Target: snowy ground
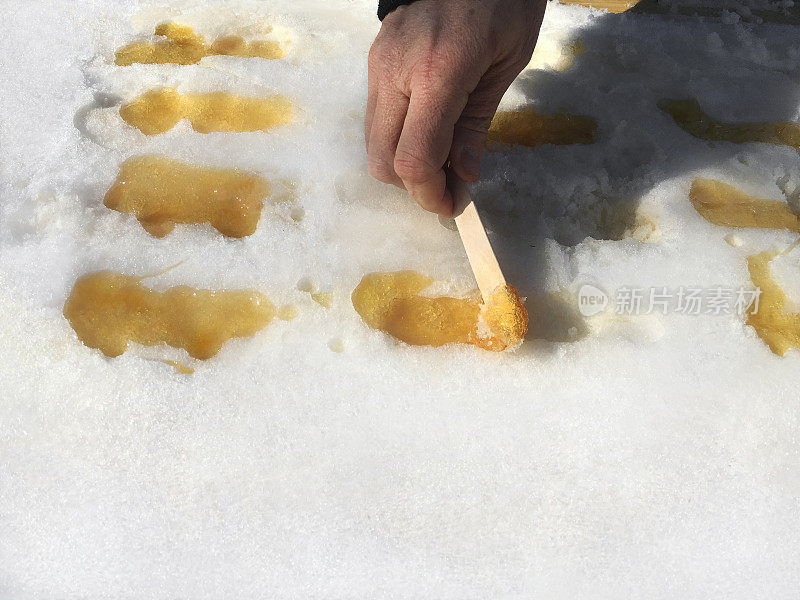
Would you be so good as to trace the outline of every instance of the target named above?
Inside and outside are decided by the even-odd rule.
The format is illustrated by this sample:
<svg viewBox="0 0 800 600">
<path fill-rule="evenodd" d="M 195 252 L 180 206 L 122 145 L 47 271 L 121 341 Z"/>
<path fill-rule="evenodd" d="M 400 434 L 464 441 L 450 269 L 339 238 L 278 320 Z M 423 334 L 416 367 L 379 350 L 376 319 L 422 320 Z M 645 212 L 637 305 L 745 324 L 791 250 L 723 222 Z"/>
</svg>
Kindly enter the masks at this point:
<svg viewBox="0 0 800 600">
<path fill-rule="evenodd" d="M 377 29 L 372 1 L 4 1 L 0 60 L 0 598 L 25 598 L 797 598 L 800 594 L 800 396 L 797 391 L 798 351 L 777 358 L 738 315 L 579 315 L 577 291 L 587 282 L 604 288 L 748 287 L 746 255 L 788 246 L 796 236 L 778 231 L 738 231 L 739 248 L 723 241 L 731 231 L 705 222 L 686 200 L 695 176 L 718 178 L 759 196 L 780 199 L 800 184 L 800 158 L 791 147 L 707 143 L 688 136 L 655 106 L 660 97 L 697 97 L 707 111 L 722 120 L 797 120 L 800 116 L 800 36 L 793 26 L 644 15 L 606 15 L 576 6 L 549 5 L 540 52 L 555 52 L 578 37 L 588 49 L 565 71 L 544 68 L 524 74 L 504 103 L 591 115 L 601 124 L 595 145 L 506 150 L 486 157 L 484 181 L 474 187 L 508 276 L 530 300 L 533 334 L 518 352 L 497 355 L 470 348 L 411 348 L 366 327 L 352 308 L 348 295 L 366 272 L 412 268 L 435 276 L 445 291 L 467 291 L 473 283 L 457 236 L 401 196 L 365 178 L 362 138 L 367 49 Z M 258 287 L 278 304 L 295 303 L 301 314 L 293 322 L 276 321 L 254 338 L 233 341 L 188 377 L 150 358 L 167 354 L 137 347 L 113 361 L 81 345 L 60 311 L 77 276 L 103 267 L 140 275 L 181 262 L 151 286 Z M 102 197 L 126 156 L 154 151 L 192 162 L 242 167 L 298 183 L 295 202 L 266 206 L 256 235 L 227 241 L 209 227 L 180 226 L 162 241 L 148 236 L 133 218 L 103 208 Z M 186 124 L 149 139 L 120 121 L 118 105 L 164 84 L 186 91 L 226 90 L 252 96 L 278 91 L 294 97 L 303 112 L 297 124 L 269 134 L 196 134 Z M 256 34 L 269 22 L 293 47 L 281 62 L 210 56 L 197 66 L 113 66 L 113 50 L 169 18 L 192 24 L 209 38 L 239 30 Z M 799 302 L 800 250 L 776 260 L 776 277 Z M 296 288 L 303 277 L 335 295 L 327 311 Z M 658 224 L 654 235 L 640 235 L 630 214 Z M 623 227 L 599 227 L 596 215 L 604 208 Z M 306 213 L 298 225 L 289 216 L 294 208 Z M 330 342 L 344 342 L 344 353 L 331 352 Z"/>
</svg>

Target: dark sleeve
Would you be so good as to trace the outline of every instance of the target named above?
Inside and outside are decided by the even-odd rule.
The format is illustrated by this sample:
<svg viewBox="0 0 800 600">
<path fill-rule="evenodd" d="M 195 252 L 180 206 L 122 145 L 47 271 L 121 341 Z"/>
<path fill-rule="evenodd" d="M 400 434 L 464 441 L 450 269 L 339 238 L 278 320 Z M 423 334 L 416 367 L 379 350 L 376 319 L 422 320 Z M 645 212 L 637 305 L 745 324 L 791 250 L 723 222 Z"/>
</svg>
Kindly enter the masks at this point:
<svg viewBox="0 0 800 600">
<path fill-rule="evenodd" d="M 382 21 L 384 17 L 401 5 L 409 4 L 415 0 L 379 0 L 378 9 L 378 18 Z"/>
</svg>

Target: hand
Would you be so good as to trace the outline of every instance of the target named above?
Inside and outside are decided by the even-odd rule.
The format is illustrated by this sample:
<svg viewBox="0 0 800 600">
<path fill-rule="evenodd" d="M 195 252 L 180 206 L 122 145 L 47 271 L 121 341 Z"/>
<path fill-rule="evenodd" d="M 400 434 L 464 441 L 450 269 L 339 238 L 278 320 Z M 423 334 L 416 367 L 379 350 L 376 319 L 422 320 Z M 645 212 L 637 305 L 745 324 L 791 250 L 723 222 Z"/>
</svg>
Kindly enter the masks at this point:
<svg viewBox="0 0 800 600">
<path fill-rule="evenodd" d="M 484 143 L 490 122 L 504 93 L 531 58 L 543 17 L 546 0 L 419 0 L 398 8 L 387 16 L 369 54 L 369 88 L 365 131 L 369 172 L 378 180 L 405 188 L 416 202 L 425 209 L 447 217 L 453 213 L 453 201 L 445 183 L 444 167 L 449 159 L 458 176 L 467 181 L 478 180 Z"/>
</svg>

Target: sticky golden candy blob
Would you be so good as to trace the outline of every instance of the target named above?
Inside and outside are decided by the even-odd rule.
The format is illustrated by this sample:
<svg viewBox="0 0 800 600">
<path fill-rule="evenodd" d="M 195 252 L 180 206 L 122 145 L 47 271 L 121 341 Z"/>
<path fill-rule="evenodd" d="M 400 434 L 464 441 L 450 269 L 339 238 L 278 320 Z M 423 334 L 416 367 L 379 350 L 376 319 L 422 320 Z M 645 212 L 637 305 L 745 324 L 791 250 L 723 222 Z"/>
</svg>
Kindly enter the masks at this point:
<svg viewBox="0 0 800 600">
<path fill-rule="evenodd" d="M 791 348 L 800 348 L 800 313 L 785 313 L 787 298 L 784 292 L 771 276 L 770 263 L 779 254 L 775 252 L 764 252 L 753 256 L 748 257 L 748 268 L 752 282 L 761 292 L 758 304 L 754 303 L 748 311 L 747 324 L 753 327 L 759 336 L 775 354 L 782 356 Z"/>
<path fill-rule="evenodd" d="M 800 232 L 800 216 L 786 204 L 780 201 L 761 199 L 748 195 L 729 185 L 713 180 L 700 178 L 693 182 L 690 192 L 690 199 L 695 209 L 709 222 L 721 226 L 784 229 Z"/>
<path fill-rule="evenodd" d="M 369 327 L 381 330 L 404 342 L 414 345 L 426 345 L 439 346 L 449 343 L 469 343 L 471 332 L 477 321 L 480 307 L 475 300 L 448 298 L 424 298 L 418 294 L 432 283 L 432 279 L 414 271 L 401 271 L 392 273 L 370 273 L 363 278 L 352 294 L 353 306 Z"/>
<path fill-rule="evenodd" d="M 700 104 L 695 99 L 681 100 L 670 100 L 666 99 L 659 101 L 658 106 L 672 117 L 681 128 L 691 135 L 698 138 L 711 141 L 724 141 L 736 143 L 760 142 L 769 144 L 791 146 L 800 152 L 800 123 L 787 122 L 744 123 L 740 124 L 728 123 L 716 120 L 702 111 Z"/>
<path fill-rule="evenodd" d="M 332 294 L 328 292 L 311 292 L 310 295 L 312 299 L 317 303 L 325 308 L 330 308 L 332 304 Z"/>
<path fill-rule="evenodd" d="M 534 147 L 546 144 L 564 145 L 577 144 L 590 144 L 596 141 L 597 121 L 588 117 L 563 113 L 544 115 L 529 108 L 515 111 L 498 111 L 492 121 L 487 138 L 487 145 L 490 149 L 496 144 L 520 145 Z"/>
<path fill-rule="evenodd" d="M 170 233 L 176 224 L 209 223 L 222 234 L 229 237 L 239 238 L 254 234 L 260 218 L 264 199 L 269 193 L 269 184 L 265 179 L 238 169 L 218 169 L 193 165 L 158 155 L 144 155 L 130 158 L 123 162 L 115 182 L 105 195 L 104 205 L 113 210 L 134 215 L 146 231 L 155 237 L 161 238 Z"/>
<path fill-rule="evenodd" d="M 207 55 L 205 41 L 203 37 L 194 33 L 191 27 L 170 23 L 158 25 L 155 31 L 156 35 L 163 36 L 167 39 L 153 43 L 141 42 L 134 42 L 124 46 L 115 53 L 115 64 L 119 66 L 128 66 L 135 63 L 154 64 L 174 63 L 182 65 L 195 64 Z"/>
<path fill-rule="evenodd" d="M 527 330 L 528 322 L 528 315 L 517 290 L 513 286 L 505 285 L 497 288 L 492 294 L 486 306 L 485 317 L 491 336 L 489 336 L 490 343 L 503 346 L 501 349 L 515 345 L 521 341 Z"/>
<path fill-rule="evenodd" d="M 191 26 L 179 24 L 174 22 L 166 22 L 156 26 L 154 34 L 158 36 L 162 36 L 173 42 L 186 45 L 201 45 L 205 43 L 203 36 L 195 33 Z"/>
<path fill-rule="evenodd" d="M 259 292 L 250 290 L 216 291 L 179 286 L 171 288 L 162 293 L 141 285 L 142 277 L 130 276 L 110 271 L 100 271 L 82 276 L 76 282 L 64 306 L 63 313 L 85 346 L 98 349 L 111 358 L 125 353 L 129 341 L 149 346 L 165 343 L 176 348 L 184 348 L 193 358 L 205 360 L 215 356 L 224 343 L 233 337 L 250 337 L 267 325 L 275 315 L 275 310 L 266 296 Z"/>
<path fill-rule="evenodd" d="M 415 296 L 434 282 L 431 278 L 413 271 L 400 271 L 387 273 L 372 273 L 365 275 L 352 294 L 351 299 L 355 309 L 369 327 L 380 330 L 386 318 L 386 313 L 390 304 L 396 297 L 405 296 Z"/>
<path fill-rule="evenodd" d="M 130 103 L 123 105 L 120 109 L 120 116 L 127 123 L 137 128 L 147 135 L 153 135 L 170 130 L 185 116 L 185 98 L 174 89 L 170 88 L 161 88 L 163 89 L 149 91 Z"/>
<path fill-rule="evenodd" d="M 299 313 L 298 309 L 292 305 L 285 305 L 278 310 L 277 314 L 280 319 L 284 321 L 290 321 L 297 317 Z"/>
<path fill-rule="evenodd" d="M 127 123 L 148 135 L 154 135 L 166 132 L 172 128 L 183 118 L 189 120 L 194 130 L 200 133 L 266 131 L 276 126 L 291 123 L 293 114 L 292 102 L 284 96 L 279 95 L 263 98 L 239 97 L 226 92 L 217 92 L 201 94 L 181 94 L 171 87 L 148 91 L 136 99 L 120 108 L 120 116 Z"/>
<path fill-rule="evenodd" d="M 385 332 L 399 340 L 412 345 L 428 345 L 437 347 L 450 343 L 472 344 L 488 350 L 501 351 L 520 342 L 527 328 L 527 313 L 514 287 L 499 288 L 493 295 L 487 307 L 470 298 L 426 297 L 419 294 L 432 283 L 432 279 L 413 271 L 401 271 L 390 273 L 370 273 L 363 278 L 352 294 L 353 306 L 368 326 Z"/>
<path fill-rule="evenodd" d="M 161 24 L 155 28 L 155 35 L 167 38 L 154 43 L 135 42 L 120 48 L 115 55 L 115 64 L 119 66 L 128 66 L 135 63 L 150 64 L 160 64 L 171 63 L 185 65 L 198 63 L 204 57 L 214 55 L 228 55 L 251 58 L 256 57 L 271 59 L 283 58 L 286 53 L 277 41 L 261 41 L 247 42 L 239 36 L 228 36 L 218 39 L 209 47 L 202 35 L 196 34 L 191 27 L 170 22 Z"/>
<path fill-rule="evenodd" d="M 393 299 L 387 308 L 381 329 L 394 337 L 411 345 L 422 345 L 439 346 L 450 343 L 470 343 L 480 310 L 477 302 L 469 300 L 444 297 L 430 298 L 419 296 L 400 296 Z"/>
<path fill-rule="evenodd" d="M 179 361 L 169 360 L 161 360 L 165 364 L 171 366 L 176 369 L 177 372 L 181 374 L 192 374 L 196 371 L 192 368 Z"/>
<path fill-rule="evenodd" d="M 217 39 L 212 45 L 210 54 L 217 55 L 226 55 L 250 58 L 280 59 L 286 56 L 286 52 L 281 46 L 279 42 L 269 40 L 248 42 L 239 36 L 232 35 Z"/>
</svg>

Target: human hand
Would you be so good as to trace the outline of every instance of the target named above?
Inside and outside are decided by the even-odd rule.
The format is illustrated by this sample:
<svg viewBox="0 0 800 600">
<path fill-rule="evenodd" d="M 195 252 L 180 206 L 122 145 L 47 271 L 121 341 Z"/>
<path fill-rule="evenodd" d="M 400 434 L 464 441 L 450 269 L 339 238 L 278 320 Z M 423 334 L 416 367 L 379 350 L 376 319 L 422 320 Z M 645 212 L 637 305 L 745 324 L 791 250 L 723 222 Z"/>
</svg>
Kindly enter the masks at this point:
<svg viewBox="0 0 800 600">
<path fill-rule="evenodd" d="M 380 181 L 405 188 L 414 200 L 427 210 L 445 216 L 453 214 L 453 200 L 446 186 L 444 167 L 449 159 L 457 174 L 466 181 L 475 181 L 479 178 L 481 157 L 488 128 L 502 96 L 530 59 L 541 27 L 546 0 L 418 0 L 408 5 L 401 6 L 387 16 L 369 54 L 369 88 L 365 131 L 369 173 Z"/>
</svg>

